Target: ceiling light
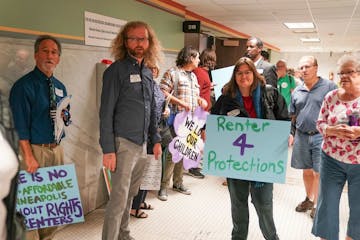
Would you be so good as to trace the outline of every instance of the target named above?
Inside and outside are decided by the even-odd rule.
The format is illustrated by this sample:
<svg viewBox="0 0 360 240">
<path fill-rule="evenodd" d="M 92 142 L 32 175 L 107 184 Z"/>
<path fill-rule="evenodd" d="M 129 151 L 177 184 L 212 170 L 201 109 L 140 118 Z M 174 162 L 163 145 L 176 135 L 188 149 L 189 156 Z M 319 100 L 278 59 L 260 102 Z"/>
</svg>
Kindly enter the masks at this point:
<svg viewBox="0 0 360 240">
<path fill-rule="evenodd" d="M 305 43 L 311 42 L 312 43 L 316 42 L 320 42 L 320 39 L 318 38 L 300 38 L 301 41 Z"/>
<path fill-rule="evenodd" d="M 313 23 L 311 22 L 300 22 L 296 23 L 284 23 L 285 26 L 290 29 L 314 29 L 315 27 Z"/>
<path fill-rule="evenodd" d="M 318 32 L 314 29 L 301 29 L 299 30 L 294 30 L 291 32 L 298 34 L 305 34 L 312 33 L 316 33 Z"/>
</svg>

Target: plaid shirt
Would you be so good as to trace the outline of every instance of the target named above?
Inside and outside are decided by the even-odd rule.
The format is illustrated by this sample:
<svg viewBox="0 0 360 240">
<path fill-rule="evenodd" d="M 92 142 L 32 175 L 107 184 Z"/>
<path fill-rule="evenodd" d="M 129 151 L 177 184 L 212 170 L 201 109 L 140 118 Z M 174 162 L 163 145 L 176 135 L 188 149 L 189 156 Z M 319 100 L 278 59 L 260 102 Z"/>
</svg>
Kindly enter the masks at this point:
<svg viewBox="0 0 360 240">
<path fill-rule="evenodd" d="M 191 111 L 194 111 L 198 104 L 198 100 L 200 89 L 196 76 L 193 72 L 187 72 L 184 70 L 177 67 L 172 67 L 164 73 L 163 77 L 160 83 L 160 88 L 164 91 L 171 93 L 176 97 L 181 100 L 184 101 L 191 106 Z M 172 105 L 170 110 L 177 112 L 183 111 L 185 109 L 181 106 L 177 106 Z M 174 90 L 174 84 L 178 77 L 177 83 L 178 81 L 177 93 L 172 93 Z"/>
</svg>

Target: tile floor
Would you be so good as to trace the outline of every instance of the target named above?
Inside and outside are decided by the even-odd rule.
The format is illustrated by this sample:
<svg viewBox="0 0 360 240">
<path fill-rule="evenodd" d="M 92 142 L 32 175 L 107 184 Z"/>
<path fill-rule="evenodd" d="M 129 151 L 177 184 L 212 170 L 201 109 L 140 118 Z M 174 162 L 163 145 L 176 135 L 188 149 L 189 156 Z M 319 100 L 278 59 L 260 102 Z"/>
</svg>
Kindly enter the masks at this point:
<svg viewBox="0 0 360 240">
<path fill-rule="evenodd" d="M 196 179 L 186 175 L 183 182 L 192 190 L 192 195 L 189 196 L 169 190 L 169 197 L 167 202 L 160 201 L 156 197 L 156 192 L 149 192 L 147 202 L 154 206 L 155 210 L 147 211 L 149 217 L 145 219 L 139 219 L 131 218 L 130 228 L 132 236 L 138 240 L 223 240 L 230 239 L 232 225 L 229 198 L 227 187 L 222 186 L 223 178 L 212 176 L 206 176 L 205 179 Z M 310 240 L 317 239 L 311 234 L 312 220 L 309 215 L 310 212 L 304 213 L 298 213 L 294 210 L 296 205 L 303 200 L 305 195 L 301 175 L 301 171 L 295 170 L 288 167 L 286 184 L 274 184 L 274 216 L 277 229 L 280 239 L 293 240 Z M 54 240 L 97 240 L 101 239 L 101 235 L 104 213 L 104 209 L 98 209 L 86 215 L 84 223 L 69 225 L 65 227 L 55 235 Z M 250 204 L 250 211 L 249 240 L 262 240 L 263 238 L 258 225 L 257 215 L 253 206 Z M 340 239 L 344 239 L 346 228 L 346 224 L 348 217 L 348 205 L 346 191 L 342 196 L 340 207 Z"/>
</svg>

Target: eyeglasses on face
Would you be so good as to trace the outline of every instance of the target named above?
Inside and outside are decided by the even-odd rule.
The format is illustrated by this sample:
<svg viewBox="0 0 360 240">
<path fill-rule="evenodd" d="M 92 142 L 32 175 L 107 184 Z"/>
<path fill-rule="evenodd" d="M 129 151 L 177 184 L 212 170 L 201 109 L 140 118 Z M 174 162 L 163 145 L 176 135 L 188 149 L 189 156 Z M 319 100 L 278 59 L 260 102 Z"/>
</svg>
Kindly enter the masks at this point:
<svg viewBox="0 0 360 240">
<path fill-rule="evenodd" d="M 133 42 L 143 43 L 148 41 L 149 39 L 145 37 L 141 38 L 135 37 L 127 37 L 126 39 L 130 42 L 135 43 Z"/>
<path fill-rule="evenodd" d="M 247 76 L 253 73 L 251 72 L 253 71 L 248 71 L 240 72 L 242 71 L 237 71 L 236 74 L 237 76 L 241 76 L 246 75 Z"/>
<path fill-rule="evenodd" d="M 350 77 L 354 75 L 354 73 L 358 73 L 360 71 L 351 70 L 349 71 L 348 71 L 337 73 L 337 75 L 341 78 L 346 77 Z"/>
</svg>

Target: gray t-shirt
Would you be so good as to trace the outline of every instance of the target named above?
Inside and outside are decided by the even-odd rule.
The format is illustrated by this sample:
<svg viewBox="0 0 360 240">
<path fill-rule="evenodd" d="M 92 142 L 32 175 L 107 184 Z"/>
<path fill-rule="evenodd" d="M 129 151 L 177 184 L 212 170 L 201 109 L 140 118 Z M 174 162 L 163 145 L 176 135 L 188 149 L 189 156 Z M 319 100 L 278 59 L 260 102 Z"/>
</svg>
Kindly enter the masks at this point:
<svg viewBox="0 0 360 240">
<path fill-rule="evenodd" d="M 316 126 L 316 121 L 317 121 L 321 106 L 325 96 L 328 92 L 337 88 L 336 84 L 329 80 L 319 77 L 318 81 L 313 87 L 310 91 L 303 84 L 295 88 L 291 96 L 290 111 L 290 116 L 296 116 L 296 129 L 302 132 L 306 132 L 317 131 Z"/>
</svg>

